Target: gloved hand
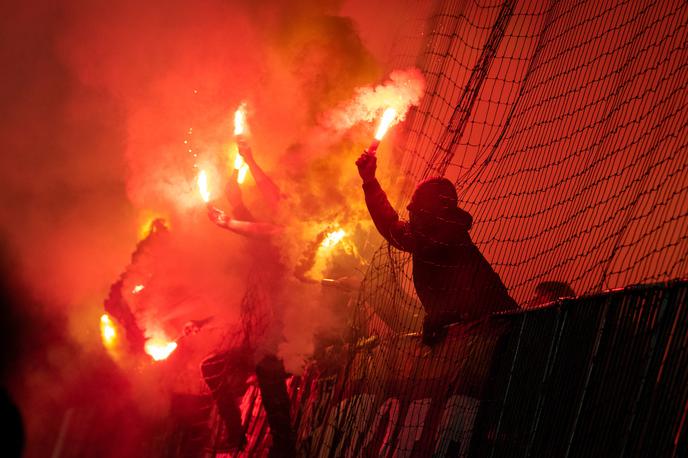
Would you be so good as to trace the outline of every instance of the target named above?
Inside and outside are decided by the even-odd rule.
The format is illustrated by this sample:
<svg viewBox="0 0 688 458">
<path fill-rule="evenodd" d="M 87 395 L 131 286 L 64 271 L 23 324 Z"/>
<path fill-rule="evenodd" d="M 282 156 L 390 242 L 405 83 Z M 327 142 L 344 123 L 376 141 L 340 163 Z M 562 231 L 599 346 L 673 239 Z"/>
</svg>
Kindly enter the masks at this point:
<svg viewBox="0 0 688 458">
<path fill-rule="evenodd" d="M 376 156 L 372 155 L 365 151 L 359 158 L 356 162 L 358 169 L 359 174 L 361 177 L 364 183 L 367 183 L 375 180 L 376 164 Z"/>
</svg>

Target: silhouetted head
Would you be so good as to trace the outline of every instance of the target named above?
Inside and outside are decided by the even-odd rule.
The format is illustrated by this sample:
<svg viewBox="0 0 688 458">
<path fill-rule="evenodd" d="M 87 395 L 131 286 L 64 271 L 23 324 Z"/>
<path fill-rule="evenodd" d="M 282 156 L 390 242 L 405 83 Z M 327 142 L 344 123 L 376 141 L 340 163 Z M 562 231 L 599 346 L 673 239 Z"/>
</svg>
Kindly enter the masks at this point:
<svg viewBox="0 0 688 458">
<path fill-rule="evenodd" d="M 435 232 L 447 223 L 457 224 L 466 229 L 470 229 L 472 222 L 472 217 L 467 213 L 457 207 L 458 201 L 456 189 L 451 181 L 443 177 L 434 177 L 421 182 L 417 187 L 407 208 L 409 212 L 409 221 L 413 230 L 424 232 Z"/>
<path fill-rule="evenodd" d="M 546 281 L 538 284 L 535 289 L 535 297 L 528 302 L 525 307 L 527 308 L 534 307 L 556 301 L 557 299 L 565 297 L 575 297 L 576 293 L 568 283 L 560 281 Z"/>
</svg>

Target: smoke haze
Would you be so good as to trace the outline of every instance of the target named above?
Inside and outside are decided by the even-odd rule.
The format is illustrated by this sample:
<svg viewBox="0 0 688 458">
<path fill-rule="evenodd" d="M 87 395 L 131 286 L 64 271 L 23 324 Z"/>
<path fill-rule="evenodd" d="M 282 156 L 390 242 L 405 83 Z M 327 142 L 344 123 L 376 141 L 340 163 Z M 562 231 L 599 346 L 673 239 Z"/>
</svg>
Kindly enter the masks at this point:
<svg viewBox="0 0 688 458">
<path fill-rule="evenodd" d="M 194 182 L 199 168 L 207 170 L 215 205 L 230 209 L 222 194 L 233 159 L 232 126 L 234 108 L 246 100 L 252 145 L 257 160 L 278 184 L 286 197 L 277 214 L 263 204 L 250 177 L 244 189 L 245 201 L 258 218 L 286 227 L 278 242 L 281 261 L 289 275 L 282 290 L 290 293 L 273 299 L 284 306 L 282 355 L 289 369 L 296 372 L 312 348 L 315 329 L 327 325 L 328 312 L 315 313 L 320 295 L 311 285 L 300 284 L 290 274 L 308 246 L 323 231 L 341 224 L 353 234 L 363 210 L 353 161 L 372 134 L 373 124 L 322 125 L 332 107 L 345 107 L 361 87 L 373 87 L 385 77 L 378 62 L 389 37 L 379 25 L 363 34 L 373 41 L 374 57 L 361 39 L 355 19 L 338 15 L 340 10 L 360 19 L 369 14 L 362 2 L 315 1 L 211 2 L 119 2 L 108 4 L 85 2 L 14 4 L 3 16 L 0 55 L 10 70 L 3 73 L 0 93 L 1 133 L 5 143 L 2 158 L 2 206 L 5 276 L 5 334 L 3 379 L 22 409 L 28 433 L 27 456 L 44 456 L 53 451 L 64 425 L 88 418 L 107 424 L 126 411 L 133 427 L 120 442 L 97 434 L 71 447 L 90 451 L 99 440 L 101 456 L 122 456 L 127 447 L 156 424 L 149 421 L 164 405 L 164 388 L 198 385 L 197 359 L 189 357 L 190 377 L 164 375 L 164 368 L 122 359 L 115 364 L 101 346 L 98 323 L 109 287 L 123 271 L 147 223 L 154 217 L 164 217 L 173 233 L 173 246 L 165 251 L 164 291 L 184 288 L 190 298 L 171 308 L 168 303 L 146 309 L 174 324 L 168 335 L 186 319 L 215 316 L 218 323 L 237 323 L 248 270 L 255 264 L 247 241 L 211 225 Z M 374 6 L 390 14 L 394 2 Z M 319 272 L 324 274 L 329 260 L 320 260 Z M 34 415 L 46 411 L 54 420 Z M 85 404 L 101 406 L 78 410 Z"/>
</svg>

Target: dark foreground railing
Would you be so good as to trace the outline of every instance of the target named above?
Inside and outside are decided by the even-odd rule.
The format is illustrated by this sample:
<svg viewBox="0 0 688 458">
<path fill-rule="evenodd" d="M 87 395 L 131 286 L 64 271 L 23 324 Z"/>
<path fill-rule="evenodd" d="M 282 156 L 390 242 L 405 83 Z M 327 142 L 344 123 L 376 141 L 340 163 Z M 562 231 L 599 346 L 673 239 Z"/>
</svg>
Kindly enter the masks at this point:
<svg viewBox="0 0 688 458">
<path fill-rule="evenodd" d="M 688 282 L 676 281 L 667 284 L 633 287 L 591 296 L 563 300 L 543 308 L 497 316 L 476 324 L 452 327 L 445 342 L 432 348 L 423 345 L 417 335 L 364 340 L 338 357 L 312 364 L 303 377 L 293 377 L 289 382 L 299 453 L 303 456 L 479 456 L 688 456 L 688 309 Z M 263 456 L 269 447 L 269 434 L 256 389 L 250 388 L 243 401 L 248 444 L 243 456 Z"/>
</svg>

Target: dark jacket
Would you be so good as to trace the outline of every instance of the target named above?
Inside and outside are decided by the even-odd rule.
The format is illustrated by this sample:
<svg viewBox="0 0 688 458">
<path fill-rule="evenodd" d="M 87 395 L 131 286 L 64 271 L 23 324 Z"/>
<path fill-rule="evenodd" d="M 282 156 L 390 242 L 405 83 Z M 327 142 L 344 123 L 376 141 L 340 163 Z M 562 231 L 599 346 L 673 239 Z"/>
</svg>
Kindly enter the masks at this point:
<svg viewBox="0 0 688 458">
<path fill-rule="evenodd" d="M 478 319 L 497 311 L 516 309 L 518 304 L 509 296 L 506 288 L 497 274 L 473 243 L 468 233 L 472 225 L 472 218 L 470 214 L 456 207 L 449 209 L 441 215 L 424 216 L 423 224 L 412 225 L 399 219 L 397 212 L 393 209 L 379 183 L 375 180 L 363 185 L 367 207 L 378 231 L 394 247 L 413 254 L 413 279 L 417 294 L 427 314 L 424 327 L 426 333 L 447 324 Z"/>
</svg>

